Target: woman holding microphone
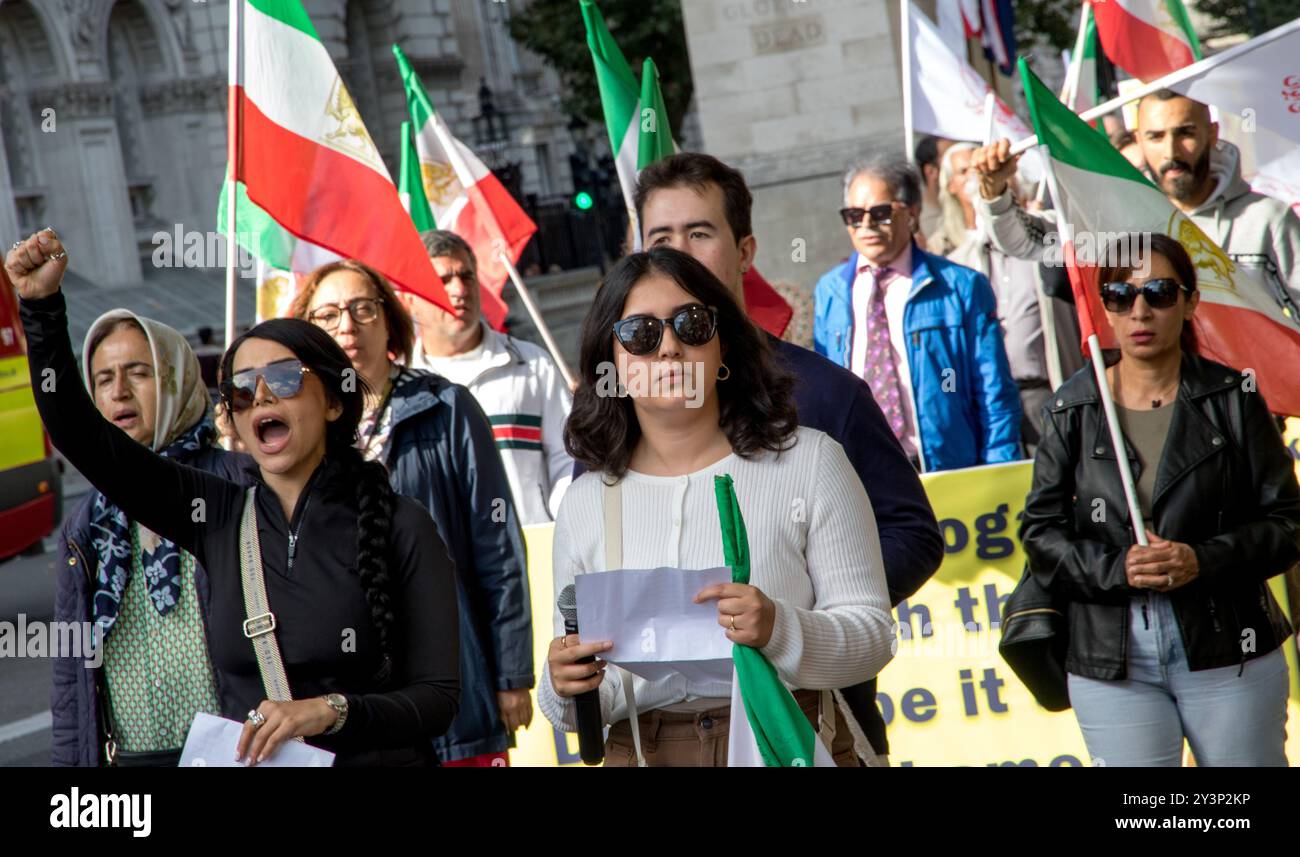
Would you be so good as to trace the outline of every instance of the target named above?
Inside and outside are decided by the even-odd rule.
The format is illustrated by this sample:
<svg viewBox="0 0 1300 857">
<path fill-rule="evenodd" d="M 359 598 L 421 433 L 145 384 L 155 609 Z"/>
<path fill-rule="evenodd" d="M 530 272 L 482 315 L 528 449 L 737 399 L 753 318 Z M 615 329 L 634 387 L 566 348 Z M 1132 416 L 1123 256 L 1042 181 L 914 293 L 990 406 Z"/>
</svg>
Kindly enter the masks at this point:
<svg viewBox="0 0 1300 857">
<path fill-rule="evenodd" d="M 869 499 L 840 446 L 821 432 L 797 427 L 789 377 L 777 370 L 765 341 L 721 283 L 700 262 L 676 250 L 659 248 L 625 257 L 607 276 L 583 325 L 580 382 L 566 432 L 566 448 L 588 471 L 572 484 L 559 510 L 553 550 L 556 593 L 580 574 L 606 570 L 604 486 L 612 483 L 621 494 L 621 568 L 709 568 L 725 565 L 713 477 L 731 474 L 750 540 L 751 584 L 730 583 L 704 588 L 695 599 L 716 604 L 719 632 L 735 643 L 760 648 L 815 726 L 820 716 L 836 723 L 832 753 L 838 765 L 857 766 L 852 737 L 840 712 L 820 711 L 821 690 L 848 686 L 875 676 L 892 657 L 893 632 L 878 540 Z M 727 759 L 731 682 L 694 681 L 678 676 L 652 681 L 633 679 L 644 758 L 649 766 L 723 766 Z M 608 766 L 637 764 L 633 731 L 618 674 L 579 660 L 608 651 L 608 644 L 565 635 L 559 614 L 538 704 L 557 729 L 577 730 L 575 695 L 598 688 L 603 719 L 611 725 L 605 759 Z M 630 395 L 610 395 L 612 371 Z"/>
</svg>

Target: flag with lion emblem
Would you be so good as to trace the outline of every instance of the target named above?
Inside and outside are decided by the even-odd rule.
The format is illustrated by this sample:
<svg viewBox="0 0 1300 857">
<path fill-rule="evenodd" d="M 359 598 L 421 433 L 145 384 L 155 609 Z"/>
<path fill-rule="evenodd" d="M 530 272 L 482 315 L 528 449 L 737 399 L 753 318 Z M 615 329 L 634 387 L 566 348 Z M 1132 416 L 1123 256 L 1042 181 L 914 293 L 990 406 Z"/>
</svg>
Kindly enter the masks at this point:
<svg viewBox="0 0 1300 857">
<path fill-rule="evenodd" d="M 377 269 L 398 288 L 446 308 L 447 296 L 399 199 L 395 186 L 338 72 L 300 0 L 243 0 L 240 30 L 231 34 L 241 60 L 232 93 L 238 121 L 234 170 L 236 182 L 236 240 L 258 263 L 258 319 L 284 314 L 295 290 L 296 276 L 337 258 L 355 258 Z M 219 218 L 224 230 L 227 191 L 223 185 Z"/>
<path fill-rule="evenodd" d="M 1096 280 L 1095 255 L 1106 235 L 1164 233 L 1180 241 L 1195 265 L 1200 301 L 1193 318 L 1201 355 L 1243 372 L 1243 383 L 1254 383 L 1274 413 L 1300 417 L 1300 381 L 1294 368 L 1300 364 L 1300 328 L 1284 312 L 1256 271 L 1235 263 L 1227 254 L 1105 139 L 1092 130 L 1050 92 L 1021 59 L 1020 70 L 1029 107 L 1040 143 L 1047 147 L 1055 180 L 1056 208 L 1076 232 L 1063 248 L 1078 308 L 1085 349 L 1088 335 L 1095 331 L 1104 349 L 1116 343 L 1101 307 Z M 1097 246 L 1083 248 L 1085 240 Z"/>
<path fill-rule="evenodd" d="M 463 238 L 475 252 L 483 316 L 494 329 L 502 330 L 508 309 L 501 295 L 509 276 L 505 256 L 513 266 L 538 228 L 500 182 L 472 151 L 452 135 L 445 121 L 435 111 L 423 85 L 398 45 L 392 46 L 405 87 L 414 139 L 410 133 L 403 133 L 403 163 L 401 191 L 418 229 L 435 228 L 451 231 Z M 408 149 L 414 144 L 415 158 Z"/>
</svg>

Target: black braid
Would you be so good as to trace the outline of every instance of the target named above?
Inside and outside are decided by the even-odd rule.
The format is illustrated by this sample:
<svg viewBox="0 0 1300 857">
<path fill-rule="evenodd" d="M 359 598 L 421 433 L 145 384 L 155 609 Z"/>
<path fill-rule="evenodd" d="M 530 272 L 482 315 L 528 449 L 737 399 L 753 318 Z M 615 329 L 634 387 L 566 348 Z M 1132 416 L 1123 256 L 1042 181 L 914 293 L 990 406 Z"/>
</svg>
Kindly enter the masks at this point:
<svg viewBox="0 0 1300 857">
<path fill-rule="evenodd" d="M 395 507 L 395 496 L 385 469 L 380 463 L 362 461 L 355 448 L 349 447 L 352 468 L 357 477 L 358 529 L 357 568 L 373 623 L 379 637 L 381 653 L 391 662 L 396 643 L 395 619 L 391 594 L 392 589 L 388 560 L 388 548 Z"/>
</svg>

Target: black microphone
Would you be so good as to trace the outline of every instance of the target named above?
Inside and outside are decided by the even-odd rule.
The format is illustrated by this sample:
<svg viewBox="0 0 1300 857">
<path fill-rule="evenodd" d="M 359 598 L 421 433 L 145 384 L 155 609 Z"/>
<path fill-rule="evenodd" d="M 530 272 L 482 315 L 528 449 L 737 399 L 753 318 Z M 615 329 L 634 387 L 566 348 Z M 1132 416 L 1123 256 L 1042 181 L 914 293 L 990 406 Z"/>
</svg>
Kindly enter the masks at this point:
<svg viewBox="0 0 1300 857">
<path fill-rule="evenodd" d="M 598 765 L 603 762 L 604 750 L 603 720 L 601 711 L 598 688 L 576 695 L 577 716 L 580 756 L 585 765 Z M 569 584 L 562 589 L 556 605 L 564 619 L 566 635 L 578 634 L 576 594 L 574 584 Z M 581 664 L 595 663 L 595 656 L 588 656 L 575 662 Z"/>
</svg>

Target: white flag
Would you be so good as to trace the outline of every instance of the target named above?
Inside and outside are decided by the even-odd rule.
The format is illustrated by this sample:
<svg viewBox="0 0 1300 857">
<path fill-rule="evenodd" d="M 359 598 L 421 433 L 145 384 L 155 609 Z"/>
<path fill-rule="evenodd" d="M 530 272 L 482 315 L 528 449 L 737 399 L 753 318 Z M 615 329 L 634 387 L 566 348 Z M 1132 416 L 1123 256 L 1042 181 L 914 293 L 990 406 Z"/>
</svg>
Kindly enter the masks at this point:
<svg viewBox="0 0 1300 857">
<path fill-rule="evenodd" d="M 1243 172 L 1257 191 L 1278 197 L 1294 207 L 1300 205 L 1300 66 L 1295 62 L 1300 38 L 1300 18 L 1256 38 L 1177 71 L 1168 77 L 1167 88 L 1234 115 L 1238 121 L 1221 122 L 1221 135 L 1237 145 L 1242 151 Z"/>
<path fill-rule="evenodd" d="M 927 133 L 959 141 L 983 142 L 986 128 L 985 101 L 992 88 L 966 61 L 953 53 L 930 20 L 910 3 L 908 36 L 911 41 L 911 91 L 912 127 L 919 133 Z M 1033 135 L 1030 127 L 1015 114 L 1005 102 L 995 96 L 994 140 L 1005 137 L 1015 141 Z M 1038 153 L 1030 150 L 1021 159 L 1021 172 L 1029 181 L 1037 182 L 1043 176 Z"/>
</svg>

